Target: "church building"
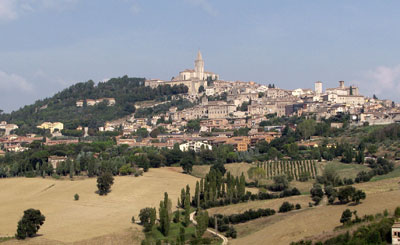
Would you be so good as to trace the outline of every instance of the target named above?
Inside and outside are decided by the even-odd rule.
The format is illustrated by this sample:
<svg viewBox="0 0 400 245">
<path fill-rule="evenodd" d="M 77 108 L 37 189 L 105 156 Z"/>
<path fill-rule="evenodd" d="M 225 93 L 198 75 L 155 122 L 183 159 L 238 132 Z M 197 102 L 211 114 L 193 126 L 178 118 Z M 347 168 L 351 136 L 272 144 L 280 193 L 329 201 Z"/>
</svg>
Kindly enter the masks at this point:
<svg viewBox="0 0 400 245">
<path fill-rule="evenodd" d="M 171 81 L 153 80 L 147 80 L 145 83 L 146 86 L 155 87 L 162 85 L 166 85 L 168 84 L 172 86 L 175 85 L 183 84 L 187 86 L 189 91 L 187 92 L 191 95 L 197 95 L 200 87 L 203 86 L 204 89 L 207 88 L 207 80 L 219 80 L 219 75 L 212 72 L 204 71 L 204 63 L 201 52 L 199 50 L 195 61 L 195 65 L 194 69 L 187 69 L 183 71 L 179 72 L 178 76 L 173 78 Z"/>
<path fill-rule="evenodd" d="M 195 66 L 194 70 L 192 69 L 187 69 L 183 71 L 180 72 L 178 77 L 174 78 L 174 80 L 182 81 L 193 80 L 200 80 L 205 81 L 208 79 L 214 80 L 218 80 L 219 76 L 216 74 L 212 72 L 204 71 L 204 61 L 203 61 L 201 53 L 199 49 L 197 56 L 197 58 L 195 61 Z"/>
</svg>

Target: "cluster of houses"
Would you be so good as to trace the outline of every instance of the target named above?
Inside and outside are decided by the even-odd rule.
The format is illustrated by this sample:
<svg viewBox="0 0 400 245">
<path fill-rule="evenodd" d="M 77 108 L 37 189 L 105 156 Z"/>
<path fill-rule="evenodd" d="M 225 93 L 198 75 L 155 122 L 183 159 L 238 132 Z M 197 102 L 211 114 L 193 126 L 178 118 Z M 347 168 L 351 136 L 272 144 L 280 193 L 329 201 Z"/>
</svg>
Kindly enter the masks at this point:
<svg viewBox="0 0 400 245">
<path fill-rule="evenodd" d="M 356 125 L 373 125 L 400 122 L 400 106 L 392 101 L 366 97 L 360 94 L 357 86 L 352 85 L 346 86 L 344 81 L 339 81 L 338 87 L 324 89 L 322 82 L 318 81 L 314 83 L 314 89 L 299 88 L 292 90 L 283 89 L 270 85 L 263 85 L 255 82 L 227 81 L 221 80 L 218 74 L 204 70 L 204 61 L 199 50 L 194 69 L 186 69 L 169 81 L 155 79 L 146 81 L 145 86 L 155 87 L 168 84 L 172 86 L 183 84 L 188 87 L 188 93 L 183 96 L 194 103 L 194 107 L 180 110 L 176 107 L 172 107 L 166 112 L 154 115 L 150 118 L 138 118 L 134 115 L 105 123 L 103 127 L 98 128 L 99 131 L 122 131 L 121 135 L 117 137 L 117 144 L 127 144 L 131 146 L 151 146 L 172 148 L 177 142 L 182 150 L 189 150 L 212 149 L 213 145 L 230 144 L 238 151 L 246 151 L 260 140 L 270 141 L 280 136 L 282 125 L 266 126 L 260 126 L 260 123 L 267 120 L 266 115 L 275 116 L 314 116 L 318 119 L 331 117 L 341 113 L 351 114 L 351 124 Z M 29 142 L 28 137 L 22 137 L 10 135 L 13 129 L 17 129 L 18 125 L 1 122 L 0 129 L 5 131 L 2 141 L 3 151 L 19 151 L 24 150 L 22 142 Z M 109 106 L 115 105 L 115 98 L 101 98 L 80 100 L 76 102 L 76 107 L 92 106 L 106 101 Z M 54 136 L 61 136 L 64 125 L 60 122 L 45 122 L 37 127 L 48 130 Z M 155 137 L 143 138 L 134 135 L 138 129 L 150 131 L 163 127 L 163 132 Z M 187 127 L 190 120 L 199 120 L 199 133 L 188 133 Z M 44 143 L 50 145 L 66 143 L 76 143 L 79 139 L 54 140 L 46 139 Z M 240 136 L 234 137 L 234 131 L 246 127 L 249 131 L 247 136 Z M 155 105 L 144 102 L 135 106 L 144 108 Z M 338 128 L 344 126 L 339 123 L 332 123 L 331 127 Z M 81 128 L 77 130 L 84 130 L 87 137 L 88 128 Z"/>
<path fill-rule="evenodd" d="M 116 98 L 100 98 L 98 99 L 92 99 L 80 100 L 76 101 L 76 107 L 84 107 L 85 105 L 88 106 L 94 106 L 103 102 L 106 102 L 107 104 L 107 106 L 114 106 L 116 102 L 115 99 Z"/>
</svg>

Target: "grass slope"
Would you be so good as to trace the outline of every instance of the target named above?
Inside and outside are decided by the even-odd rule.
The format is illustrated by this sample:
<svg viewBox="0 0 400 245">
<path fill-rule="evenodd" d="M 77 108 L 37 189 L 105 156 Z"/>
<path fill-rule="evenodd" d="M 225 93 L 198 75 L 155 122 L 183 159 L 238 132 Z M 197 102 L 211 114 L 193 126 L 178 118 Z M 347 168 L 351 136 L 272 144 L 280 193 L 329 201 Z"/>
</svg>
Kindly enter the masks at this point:
<svg viewBox="0 0 400 245">
<path fill-rule="evenodd" d="M 46 217 L 46 221 L 39 231 L 40 237 L 29 239 L 32 243 L 38 240 L 49 239 L 55 244 L 59 242 L 75 242 L 125 231 L 130 228 L 134 232 L 138 231 L 141 233 L 142 227 L 131 223 L 131 217 L 135 216 L 137 220 L 140 209 L 147 207 L 158 207 L 163 194 L 167 191 L 174 207 L 180 194 L 180 189 L 189 184 L 194 191 L 196 178 L 166 168 L 152 169 L 141 177 L 136 178 L 130 176 L 116 177 L 111 192 L 106 197 L 95 194 L 97 188 L 95 178 L 74 181 L 34 178 L 18 178 L 0 179 L 0 237 L 14 236 L 17 224 L 25 209 L 32 208 L 39 209 Z M 74 201 L 74 193 L 81 195 L 79 201 Z M 137 239 L 143 239 L 143 235 Z"/>
</svg>

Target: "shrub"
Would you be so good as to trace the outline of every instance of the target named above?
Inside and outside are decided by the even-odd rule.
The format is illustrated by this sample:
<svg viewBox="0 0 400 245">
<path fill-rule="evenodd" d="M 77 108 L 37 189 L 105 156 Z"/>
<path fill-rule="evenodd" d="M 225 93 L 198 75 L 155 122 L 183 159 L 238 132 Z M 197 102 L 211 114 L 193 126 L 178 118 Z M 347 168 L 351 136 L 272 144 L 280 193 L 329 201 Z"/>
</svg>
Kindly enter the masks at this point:
<svg viewBox="0 0 400 245">
<path fill-rule="evenodd" d="M 352 216 L 352 212 L 348 209 L 345 210 L 345 212 L 344 210 L 340 219 L 340 222 L 343 224 L 345 224 L 351 221 Z"/>
<path fill-rule="evenodd" d="M 132 216 L 131 221 L 133 223 L 135 223 L 135 218 L 136 217 Z"/>
<path fill-rule="evenodd" d="M 79 195 L 77 194 L 74 195 L 74 200 L 77 201 L 79 200 Z"/>
<path fill-rule="evenodd" d="M 18 223 L 17 231 L 16 235 L 15 235 L 17 239 L 25 239 L 26 237 L 30 237 L 34 236 L 43 224 L 45 220 L 45 216 L 41 214 L 40 210 L 30 209 L 24 211 L 24 215 Z"/>
<path fill-rule="evenodd" d="M 279 209 L 279 212 L 282 213 L 292 211 L 294 209 L 294 205 L 288 202 L 284 202 Z"/>
<path fill-rule="evenodd" d="M 301 205 L 300 204 L 296 204 L 296 206 L 295 206 L 297 210 L 301 209 Z"/>
<path fill-rule="evenodd" d="M 237 232 L 233 226 L 230 226 L 227 232 L 226 231 L 226 236 L 229 237 L 231 237 L 235 239 L 237 236 Z"/>
</svg>

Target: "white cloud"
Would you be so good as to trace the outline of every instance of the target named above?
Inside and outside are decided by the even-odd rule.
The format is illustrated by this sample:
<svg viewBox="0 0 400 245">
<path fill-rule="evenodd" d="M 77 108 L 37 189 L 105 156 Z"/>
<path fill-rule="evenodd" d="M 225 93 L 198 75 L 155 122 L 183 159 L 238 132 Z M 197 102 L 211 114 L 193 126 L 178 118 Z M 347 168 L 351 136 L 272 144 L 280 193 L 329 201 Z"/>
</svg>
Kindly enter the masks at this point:
<svg viewBox="0 0 400 245">
<path fill-rule="evenodd" d="M 0 0 L 0 20 L 4 20 L 8 21 L 17 19 L 17 18 L 25 13 L 30 12 L 34 12 L 40 10 L 45 10 L 50 9 L 55 10 L 59 10 L 61 11 L 69 8 L 78 2 L 80 0 Z"/>
<path fill-rule="evenodd" d="M 130 10 L 131 12 L 136 15 L 137 13 L 138 15 L 141 11 L 141 9 L 138 3 L 136 2 L 135 2 L 131 5 Z"/>
<path fill-rule="evenodd" d="M 0 0 L 0 20 L 12 20 L 17 18 L 16 5 L 16 1 L 14 0 Z"/>
<path fill-rule="evenodd" d="M 26 92 L 32 92 L 33 90 L 33 86 L 23 77 L 16 74 L 10 74 L 0 70 L 0 87 L 5 91 L 13 91 L 18 90 Z"/>
<path fill-rule="evenodd" d="M 187 2 L 197 7 L 199 7 L 204 11 L 210 15 L 215 16 L 218 14 L 217 10 L 210 4 L 208 0 L 184 0 Z"/>
<path fill-rule="evenodd" d="M 389 97 L 394 98 L 398 98 L 398 94 L 400 93 L 400 64 L 392 67 L 386 66 L 380 66 L 372 70 L 367 71 L 362 74 L 362 78 L 354 82 L 361 87 L 359 88 L 366 91 L 371 95 L 374 94 L 378 95 L 383 98 L 387 98 Z"/>
</svg>

